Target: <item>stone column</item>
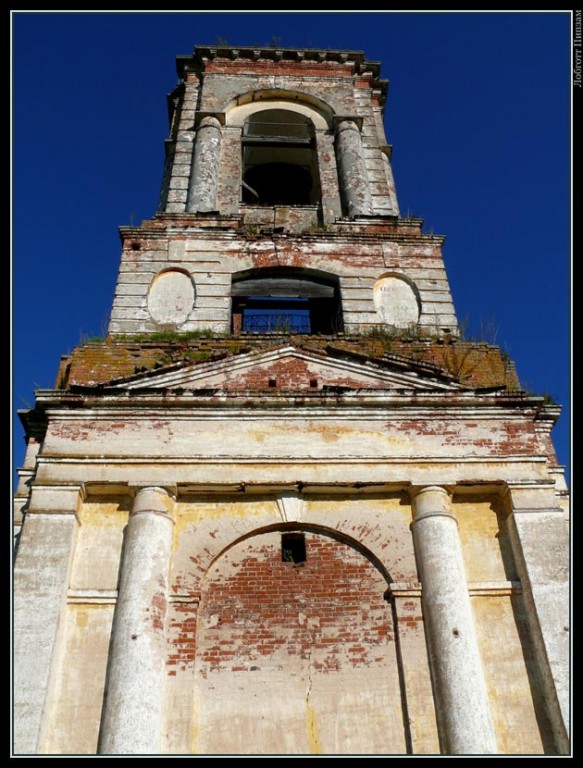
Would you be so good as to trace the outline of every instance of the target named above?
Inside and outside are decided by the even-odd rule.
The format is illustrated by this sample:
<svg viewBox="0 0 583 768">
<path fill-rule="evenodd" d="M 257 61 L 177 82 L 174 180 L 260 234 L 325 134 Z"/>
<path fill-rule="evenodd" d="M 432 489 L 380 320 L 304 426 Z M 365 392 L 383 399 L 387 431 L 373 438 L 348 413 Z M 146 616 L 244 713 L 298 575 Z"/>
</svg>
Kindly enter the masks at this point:
<svg viewBox="0 0 583 768">
<path fill-rule="evenodd" d="M 336 154 L 339 174 L 340 188 L 346 214 L 350 217 L 369 216 L 373 213 L 371 196 L 360 131 L 355 121 L 347 118 L 342 120 L 336 128 Z"/>
<path fill-rule="evenodd" d="M 99 747 L 99 754 L 158 754 L 160 750 L 163 709 L 163 688 L 166 657 L 166 624 L 168 593 L 168 578 L 173 532 L 173 499 L 166 490 L 158 487 L 146 487 L 137 491 L 125 536 L 117 604 L 113 624 Z"/>
<path fill-rule="evenodd" d="M 208 212 L 216 210 L 216 202 L 221 149 L 221 126 L 218 119 L 208 115 L 202 119 L 196 135 L 193 164 L 188 193 L 186 212 Z"/>
<path fill-rule="evenodd" d="M 423 608 L 427 631 L 439 726 L 443 751 L 447 754 L 495 754 L 497 750 L 487 693 L 475 630 L 457 523 L 450 506 L 450 495 L 443 487 L 430 486 L 418 490 L 413 497 L 413 533 L 415 549 L 422 587 Z"/>
</svg>

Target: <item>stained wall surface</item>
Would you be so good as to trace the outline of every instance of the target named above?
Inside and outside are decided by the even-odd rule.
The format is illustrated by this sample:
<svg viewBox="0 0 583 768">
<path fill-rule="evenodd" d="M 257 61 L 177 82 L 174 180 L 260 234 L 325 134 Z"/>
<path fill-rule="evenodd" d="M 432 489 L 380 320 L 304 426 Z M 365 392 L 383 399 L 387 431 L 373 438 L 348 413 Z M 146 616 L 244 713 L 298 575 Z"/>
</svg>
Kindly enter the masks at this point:
<svg viewBox="0 0 583 768">
<path fill-rule="evenodd" d="M 411 509 L 406 492 L 380 494 L 260 495 L 248 497 L 215 495 L 182 500 L 176 505 L 168 616 L 163 751 L 172 754 L 434 754 L 440 753 L 422 610 L 411 530 Z M 522 598 L 505 528 L 505 509 L 497 496 L 458 496 L 453 506 L 459 525 L 491 709 L 501 753 L 543 754 L 553 750 L 552 732 L 546 715 Z M 128 511 L 127 499 L 96 499 L 82 505 L 62 630 L 62 644 L 43 749 L 52 754 L 94 754 L 97 747 L 117 578 Z M 289 533 L 301 541 L 299 554 L 289 552 Z"/>
</svg>

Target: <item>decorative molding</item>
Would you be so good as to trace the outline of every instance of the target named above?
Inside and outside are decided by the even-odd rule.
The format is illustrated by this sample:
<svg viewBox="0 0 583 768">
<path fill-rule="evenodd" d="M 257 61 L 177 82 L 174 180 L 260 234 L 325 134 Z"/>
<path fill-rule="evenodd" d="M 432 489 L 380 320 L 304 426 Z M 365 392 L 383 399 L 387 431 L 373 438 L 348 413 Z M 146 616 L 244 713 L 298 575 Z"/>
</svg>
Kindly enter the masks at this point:
<svg viewBox="0 0 583 768">
<path fill-rule="evenodd" d="M 471 597 L 486 597 L 507 596 L 522 593 L 522 585 L 520 581 L 502 581 L 498 582 L 468 582 L 468 591 Z M 387 598 L 399 598 L 422 597 L 422 584 L 419 582 L 408 582 L 398 583 L 390 583 L 386 591 Z"/>
<path fill-rule="evenodd" d="M 284 523 L 291 522 L 301 522 L 303 517 L 305 502 L 303 497 L 298 492 L 292 492 L 279 495 L 276 500 L 282 519 Z"/>
<path fill-rule="evenodd" d="M 118 590 L 96 589 L 69 589 L 67 596 L 67 604 L 105 605 L 116 604 L 118 596 Z"/>
</svg>

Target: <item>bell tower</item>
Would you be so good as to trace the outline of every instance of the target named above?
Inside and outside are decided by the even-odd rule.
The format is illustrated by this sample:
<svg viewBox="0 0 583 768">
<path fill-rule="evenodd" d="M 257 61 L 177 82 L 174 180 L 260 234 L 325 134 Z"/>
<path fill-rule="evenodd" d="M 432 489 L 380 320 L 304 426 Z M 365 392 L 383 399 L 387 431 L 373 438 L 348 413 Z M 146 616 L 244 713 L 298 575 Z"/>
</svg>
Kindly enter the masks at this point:
<svg viewBox="0 0 583 768">
<path fill-rule="evenodd" d="M 388 87 L 378 65 L 359 51 L 200 46 L 177 60 L 179 84 L 168 97 L 169 133 L 158 211 L 139 226 L 122 226 L 120 266 L 106 340 L 84 344 L 63 357 L 55 389 L 37 391 L 34 408 L 21 413 L 29 445 L 15 501 L 15 754 L 255 754 L 296 755 L 567 754 L 569 750 L 569 589 L 568 494 L 550 436 L 561 409 L 522 391 L 514 366 L 497 346 L 461 339 L 442 254 L 444 237 L 423 233 L 422 220 L 401 217 L 383 120 Z"/>
<path fill-rule="evenodd" d="M 192 56 L 178 58 L 179 85 L 169 97 L 170 132 L 159 209 L 154 219 L 138 228 L 122 228 L 123 255 L 109 329 L 111 335 L 206 331 L 223 334 L 287 329 L 310 334 L 365 333 L 379 327 L 414 328 L 432 335 L 456 337 L 457 325 L 441 254 L 442 238 L 422 235 L 420 220 L 401 220 L 383 123 L 387 81 L 380 79 L 378 63 L 367 61 L 361 52 L 197 48 Z"/>
</svg>

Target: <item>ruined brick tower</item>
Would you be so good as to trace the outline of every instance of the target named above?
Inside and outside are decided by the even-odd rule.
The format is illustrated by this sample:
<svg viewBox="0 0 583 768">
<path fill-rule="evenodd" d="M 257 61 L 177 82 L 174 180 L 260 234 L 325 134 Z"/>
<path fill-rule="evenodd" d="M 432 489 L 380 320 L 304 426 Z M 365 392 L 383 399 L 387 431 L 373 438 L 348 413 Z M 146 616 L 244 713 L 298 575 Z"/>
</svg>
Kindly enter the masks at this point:
<svg viewBox="0 0 583 768">
<path fill-rule="evenodd" d="M 192 55 L 177 57 L 180 84 L 169 97 L 170 132 L 159 209 L 138 227 L 121 227 L 122 256 L 107 340 L 82 345 L 63 359 L 55 389 L 37 391 L 35 407 L 21 414 L 29 444 L 16 498 L 17 551 L 14 586 L 14 753 L 19 754 L 568 754 L 569 702 L 568 499 L 550 436 L 560 409 L 522 392 L 513 367 L 495 346 L 461 340 L 441 253 L 443 237 L 423 234 L 421 220 L 400 217 L 382 118 L 387 86 L 377 64 L 356 51 L 196 47 Z"/>
</svg>

